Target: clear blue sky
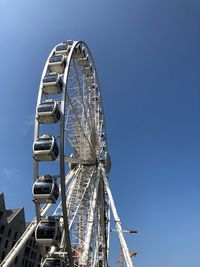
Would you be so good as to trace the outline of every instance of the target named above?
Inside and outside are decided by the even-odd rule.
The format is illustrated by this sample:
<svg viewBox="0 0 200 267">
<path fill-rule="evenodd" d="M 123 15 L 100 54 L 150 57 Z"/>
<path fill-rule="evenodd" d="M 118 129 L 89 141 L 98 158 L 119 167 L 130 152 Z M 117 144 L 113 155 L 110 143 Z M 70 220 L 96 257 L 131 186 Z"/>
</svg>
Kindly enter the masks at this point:
<svg viewBox="0 0 200 267">
<path fill-rule="evenodd" d="M 4 192 L 8 209 L 24 205 L 27 219 L 34 218 L 34 209 L 31 196 L 32 178 L 33 173 L 32 164 L 33 119 L 40 77 L 47 55 L 54 45 L 66 39 L 84 40 L 92 51 L 97 67 L 102 87 L 106 117 L 110 152 L 113 164 L 111 175 L 111 186 L 124 227 L 138 229 L 139 233 L 136 237 L 127 237 L 130 248 L 135 249 L 139 253 L 135 261 L 136 267 L 197 267 L 200 263 L 200 165 L 200 92 L 199 88 L 200 56 L 200 2 L 196 0 L 100 0 L 69 1 L 59 0 L 55 1 L 49 0 L 14 1 L 0 0 L 0 49 L 1 53 L 0 72 L 1 76 L 0 91 L 1 150 L 0 171 L 0 191 Z M 113 233 L 113 249 L 110 266 L 115 267 L 118 256 L 118 245 Z"/>
</svg>

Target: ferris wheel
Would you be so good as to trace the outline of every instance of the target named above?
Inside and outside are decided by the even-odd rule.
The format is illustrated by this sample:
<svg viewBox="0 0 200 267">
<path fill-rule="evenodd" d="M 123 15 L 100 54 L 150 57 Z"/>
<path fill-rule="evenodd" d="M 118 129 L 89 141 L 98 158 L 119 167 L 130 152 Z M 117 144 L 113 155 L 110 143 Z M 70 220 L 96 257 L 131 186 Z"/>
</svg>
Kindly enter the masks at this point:
<svg viewBox="0 0 200 267">
<path fill-rule="evenodd" d="M 110 212 L 112 211 L 124 256 L 127 266 L 132 267 L 132 263 L 117 212 L 109 186 L 108 178 L 111 167 L 111 161 L 109 156 L 104 113 L 100 86 L 95 65 L 88 46 L 84 42 L 71 40 L 56 45 L 51 52 L 44 67 L 39 88 L 36 110 L 33 149 L 34 173 L 34 179 L 32 191 L 35 205 L 36 217 L 16 244 L 1 264 L 2 267 L 10 266 L 14 257 L 18 253 L 32 233 L 35 231 L 35 238 L 42 256 L 41 266 L 45 267 L 49 266 L 100 267 L 108 267 L 109 242 L 110 238 Z"/>
</svg>

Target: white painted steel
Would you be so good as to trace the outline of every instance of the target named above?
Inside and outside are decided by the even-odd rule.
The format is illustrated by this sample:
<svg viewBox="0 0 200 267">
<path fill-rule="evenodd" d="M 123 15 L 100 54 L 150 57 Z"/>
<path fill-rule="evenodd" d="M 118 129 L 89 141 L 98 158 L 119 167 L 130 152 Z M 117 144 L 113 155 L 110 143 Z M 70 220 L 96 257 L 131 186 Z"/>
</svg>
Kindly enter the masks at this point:
<svg viewBox="0 0 200 267">
<path fill-rule="evenodd" d="M 80 260 L 80 265 L 87 266 L 88 255 L 89 253 L 89 248 L 91 240 L 92 231 L 94 220 L 94 215 L 96 207 L 97 202 L 98 190 L 99 184 L 99 180 L 97 180 L 96 183 L 93 195 L 92 200 L 90 211 L 87 223 L 87 227 L 85 240 L 83 248 L 83 252 L 81 257 Z"/>
<path fill-rule="evenodd" d="M 113 215 L 115 221 L 116 229 L 119 235 L 120 242 L 122 249 L 125 260 L 128 267 L 134 267 L 134 266 L 131 259 L 127 245 L 124 237 L 122 228 L 120 219 L 118 215 L 112 195 L 106 175 L 104 175 L 103 178 L 107 193 L 109 198 L 112 211 Z"/>
<path fill-rule="evenodd" d="M 111 229 L 110 224 L 110 201 L 108 201 L 108 220 L 107 235 L 107 257 L 109 257 L 109 252 L 110 248 L 109 250 L 110 244 L 110 233 Z"/>
</svg>

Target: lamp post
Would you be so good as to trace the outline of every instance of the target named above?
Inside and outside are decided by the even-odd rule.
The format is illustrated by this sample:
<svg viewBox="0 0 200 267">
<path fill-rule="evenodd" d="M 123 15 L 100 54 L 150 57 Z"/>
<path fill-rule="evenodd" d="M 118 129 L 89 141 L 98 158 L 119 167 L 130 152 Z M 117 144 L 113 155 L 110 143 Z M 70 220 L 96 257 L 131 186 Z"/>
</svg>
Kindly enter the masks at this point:
<svg viewBox="0 0 200 267">
<path fill-rule="evenodd" d="M 124 257 L 122 247 L 120 242 L 120 257 L 118 262 L 120 267 L 124 267 Z M 123 229 L 123 233 L 136 234 L 138 233 L 138 231 L 133 229 L 131 230 Z M 131 257 L 136 256 L 137 254 L 137 252 L 133 251 L 129 251 L 130 258 Z M 116 231 L 114 228 L 112 231 L 111 229 L 111 233 L 113 230 L 113 232 L 117 232 Z"/>
</svg>

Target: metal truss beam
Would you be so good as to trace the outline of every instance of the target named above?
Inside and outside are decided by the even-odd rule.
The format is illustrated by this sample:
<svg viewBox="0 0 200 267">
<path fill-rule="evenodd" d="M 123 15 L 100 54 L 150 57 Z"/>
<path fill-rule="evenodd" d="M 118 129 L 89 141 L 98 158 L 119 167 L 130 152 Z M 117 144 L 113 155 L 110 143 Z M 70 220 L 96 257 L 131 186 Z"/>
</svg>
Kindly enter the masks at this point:
<svg viewBox="0 0 200 267">
<path fill-rule="evenodd" d="M 134 266 L 131 259 L 127 245 L 124 237 L 122 228 L 120 219 L 118 215 L 112 195 L 106 175 L 103 175 L 103 178 L 105 186 L 108 196 L 108 197 L 110 201 L 111 208 L 115 222 L 116 227 L 116 231 L 117 231 L 119 236 L 120 242 L 122 249 L 125 260 L 128 267 L 134 267 Z"/>
<path fill-rule="evenodd" d="M 94 216 L 97 202 L 98 191 L 99 183 L 99 179 L 97 179 L 95 186 L 93 195 L 92 200 L 91 207 L 89 215 L 87 224 L 87 228 L 86 235 L 84 243 L 83 252 L 80 259 L 80 265 L 87 266 L 87 262 L 88 258 L 90 244 L 92 233 L 94 220 Z"/>
</svg>

